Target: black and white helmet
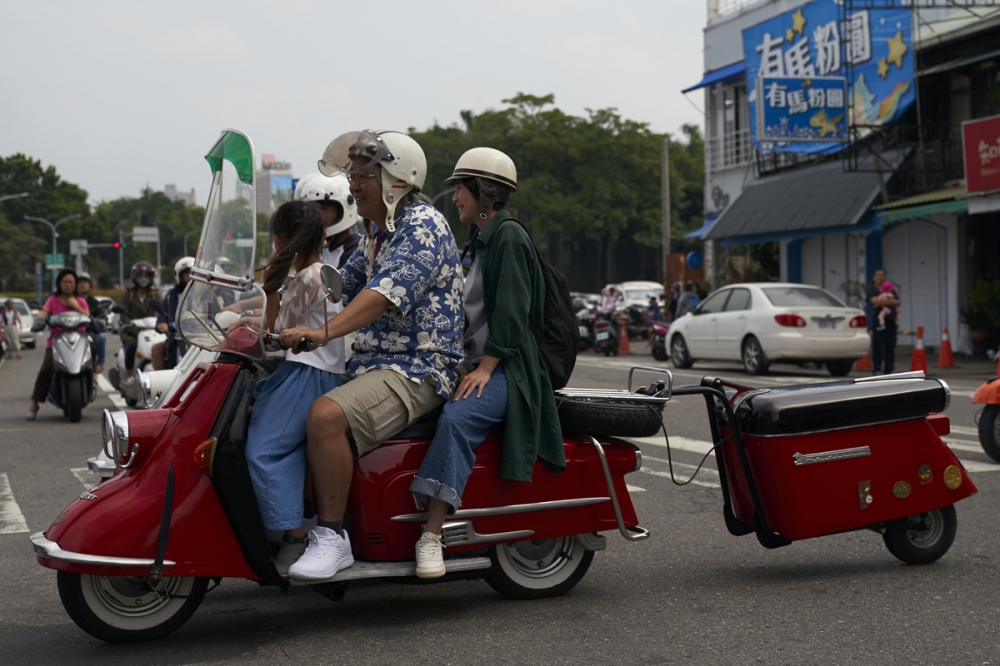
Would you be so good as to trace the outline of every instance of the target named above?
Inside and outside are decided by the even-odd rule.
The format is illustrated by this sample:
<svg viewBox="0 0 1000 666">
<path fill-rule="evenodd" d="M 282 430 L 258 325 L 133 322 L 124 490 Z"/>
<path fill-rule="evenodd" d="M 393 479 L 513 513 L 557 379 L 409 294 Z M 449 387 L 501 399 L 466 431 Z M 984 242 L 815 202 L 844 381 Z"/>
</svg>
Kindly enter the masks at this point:
<svg viewBox="0 0 1000 666">
<path fill-rule="evenodd" d="M 138 287 L 145 289 L 153 285 L 156 273 L 155 269 L 148 261 L 139 261 L 134 264 L 131 270 L 130 277 L 133 284 Z"/>
</svg>

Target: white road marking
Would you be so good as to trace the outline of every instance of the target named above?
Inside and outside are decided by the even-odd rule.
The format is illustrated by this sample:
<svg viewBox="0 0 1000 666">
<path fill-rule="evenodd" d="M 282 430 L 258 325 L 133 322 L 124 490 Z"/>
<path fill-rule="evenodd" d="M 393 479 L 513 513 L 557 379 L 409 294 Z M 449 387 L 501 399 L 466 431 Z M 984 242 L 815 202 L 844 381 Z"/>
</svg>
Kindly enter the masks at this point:
<svg viewBox="0 0 1000 666">
<path fill-rule="evenodd" d="M 71 468 L 70 471 L 80 481 L 84 488 L 88 490 L 98 485 L 99 480 L 95 474 L 88 468 Z"/>
<path fill-rule="evenodd" d="M 679 436 L 670 436 L 669 441 L 670 449 L 698 453 L 703 455 L 713 449 L 713 444 L 709 441 L 692 439 Z M 651 445 L 665 448 L 667 445 L 663 437 L 655 437 L 633 438 L 627 440 L 641 446 L 646 445 Z"/>
<path fill-rule="evenodd" d="M 113 386 L 109 380 L 102 374 L 97 376 L 97 383 L 101 390 L 107 392 L 107 396 L 118 409 L 123 411 L 128 409 L 127 404 L 118 391 Z"/>
<path fill-rule="evenodd" d="M 644 469 L 640 469 L 640 472 L 664 478 L 670 479 L 671 477 L 670 472 L 662 472 L 655 470 Z M 689 483 L 695 485 L 712 488 L 721 488 L 720 484 L 716 483 L 706 482 L 696 478 Z M 680 480 L 684 482 L 684 479 Z"/>
<path fill-rule="evenodd" d="M 7 534 L 28 533 L 29 530 L 22 512 L 13 495 L 7 474 L 0 472 L 0 534 Z"/>
<path fill-rule="evenodd" d="M 967 473 L 990 472 L 995 472 L 1000 471 L 1000 464 L 997 463 L 960 460 L 960 462 Z"/>
<path fill-rule="evenodd" d="M 629 493 L 641 492 L 645 492 L 647 491 L 643 488 L 629 484 L 626 484 L 626 487 Z"/>
<path fill-rule="evenodd" d="M 948 447 L 953 450 L 978 453 L 985 453 L 980 443 L 966 440 L 957 440 L 949 438 L 943 439 Z"/>
<path fill-rule="evenodd" d="M 965 435 L 969 435 L 973 436 L 978 437 L 979 432 L 977 427 L 971 427 L 959 426 L 952 424 L 950 427 L 951 432 L 956 434 Z"/>
</svg>

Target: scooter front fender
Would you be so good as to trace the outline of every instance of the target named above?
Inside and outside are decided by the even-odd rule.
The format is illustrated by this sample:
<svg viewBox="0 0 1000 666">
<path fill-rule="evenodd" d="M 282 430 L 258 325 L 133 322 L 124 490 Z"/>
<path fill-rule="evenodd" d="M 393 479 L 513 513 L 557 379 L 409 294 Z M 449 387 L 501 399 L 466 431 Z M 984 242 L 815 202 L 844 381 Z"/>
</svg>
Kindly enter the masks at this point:
<svg viewBox="0 0 1000 666">
<path fill-rule="evenodd" d="M 971 401 L 974 404 L 995 405 L 1000 403 L 1000 376 L 981 385 L 976 391 Z"/>
<path fill-rule="evenodd" d="M 171 413 L 161 434 L 144 459 L 135 468 L 118 471 L 114 477 L 83 493 L 60 514 L 43 535 L 65 553 L 91 555 L 90 562 L 80 562 L 78 558 L 47 557 L 36 550 L 39 563 L 49 568 L 98 575 L 144 575 L 135 568 L 101 564 L 101 557 L 147 560 L 155 558 L 169 467 L 174 467 L 175 486 L 172 516 L 164 559 L 175 564 L 164 567 L 164 575 L 257 578 L 247 564 L 210 480 L 195 463 L 193 451 L 206 438 L 238 367 L 234 364 L 216 364 L 209 375 Z"/>
</svg>

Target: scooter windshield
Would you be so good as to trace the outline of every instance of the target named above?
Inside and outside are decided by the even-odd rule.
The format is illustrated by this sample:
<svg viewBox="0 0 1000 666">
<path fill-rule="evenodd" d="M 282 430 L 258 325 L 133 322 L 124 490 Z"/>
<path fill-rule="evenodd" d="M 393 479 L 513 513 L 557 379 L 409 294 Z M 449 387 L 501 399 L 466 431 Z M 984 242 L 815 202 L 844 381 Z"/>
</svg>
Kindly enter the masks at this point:
<svg viewBox="0 0 1000 666">
<path fill-rule="evenodd" d="M 234 130 L 224 130 L 205 157 L 212 170 L 212 183 L 200 241 L 191 273 L 191 283 L 185 291 L 177 312 L 178 331 L 185 341 L 200 348 L 255 358 L 263 358 L 264 350 L 259 334 L 265 302 L 263 291 L 253 282 L 256 241 L 255 159 L 252 143 L 246 135 Z M 244 306 L 253 298 L 250 309 Z"/>
</svg>

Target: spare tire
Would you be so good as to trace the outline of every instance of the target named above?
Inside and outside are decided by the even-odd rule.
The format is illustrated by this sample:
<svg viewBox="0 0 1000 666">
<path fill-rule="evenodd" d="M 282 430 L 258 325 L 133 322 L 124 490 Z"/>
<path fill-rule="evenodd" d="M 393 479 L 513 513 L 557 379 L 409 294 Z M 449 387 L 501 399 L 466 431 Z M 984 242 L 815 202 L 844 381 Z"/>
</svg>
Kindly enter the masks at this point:
<svg viewBox="0 0 1000 666">
<path fill-rule="evenodd" d="M 660 433 L 662 421 L 662 405 L 658 405 L 636 402 L 573 398 L 557 398 L 559 418 L 563 432 L 584 434 L 599 437 L 615 436 L 622 437 L 648 437 Z"/>
</svg>

